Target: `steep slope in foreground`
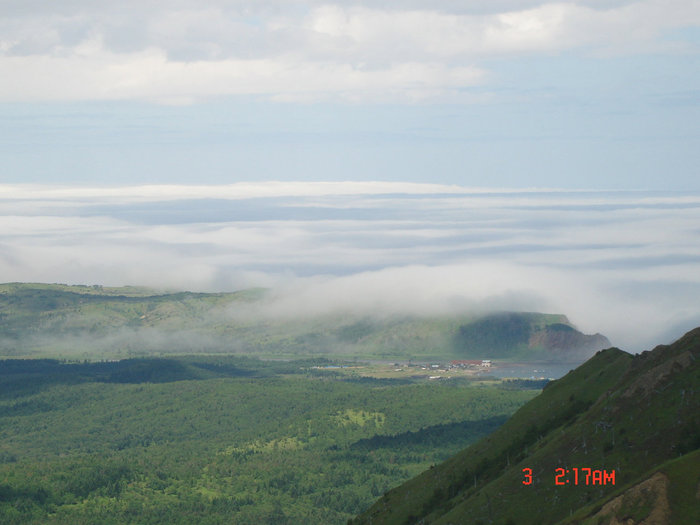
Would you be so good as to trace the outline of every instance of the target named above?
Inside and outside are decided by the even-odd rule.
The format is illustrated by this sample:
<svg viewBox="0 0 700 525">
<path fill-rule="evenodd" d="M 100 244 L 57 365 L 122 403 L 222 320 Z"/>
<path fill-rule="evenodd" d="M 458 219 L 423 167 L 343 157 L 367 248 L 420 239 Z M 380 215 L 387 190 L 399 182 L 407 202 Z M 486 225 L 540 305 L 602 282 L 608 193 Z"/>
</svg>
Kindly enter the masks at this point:
<svg viewBox="0 0 700 525">
<path fill-rule="evenodd" d="M 633 356 L 614 348 L 602 351 L 560 380 L 550 383 L 540 395 L 525 405 L 507 422 L 490 436 L 388 493 L 363 514 L 354 520 L 353 524 L 470 523 L 527 524 L 585 523 L 589 524 L 700 523 L 700 328 L 696 328 L 671 345 Z M 584 469 L 606 472 L 589 476 Z"/>
</svg>

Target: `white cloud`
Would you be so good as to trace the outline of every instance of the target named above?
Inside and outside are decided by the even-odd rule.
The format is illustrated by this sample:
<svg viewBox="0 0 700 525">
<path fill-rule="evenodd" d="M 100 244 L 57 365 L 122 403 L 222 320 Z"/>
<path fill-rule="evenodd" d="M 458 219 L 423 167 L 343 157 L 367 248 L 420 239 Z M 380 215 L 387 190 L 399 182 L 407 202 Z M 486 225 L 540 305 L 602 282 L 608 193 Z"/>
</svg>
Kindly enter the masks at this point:
<svg viewBox="0 0 700 525">
<path fill-rule="evenodd" d="M 411 101 L 420 100 L 435 93 L 459 89 L 479 82 L 484 72 L 472 67 L 449 67 L 439 64 L 406 62 L 375 71 L 366 71 L 348 64 L 334 63 L 298 62 L 293 59 L 257 59 L 249 60 L 229 59 L 214 61 L 177 62 L 168 59 L 163 51 L 153 48 L 130 54 L 117 54 L 104 50 L 99 42 L 85 42 L 69 57 L 51 57 L 43 55 L 24 57 L 7 57 L 0 59 L 0 76 L 7 80 L 0 85 L 0 98 L 7 101 L 96 99 L 100 100 L 145 99 L 168 104 L 186 104 L 199 97 L 260 94 L 302 99 L 310 94 L 322 98 L 328 96 L 352 99 L 356 97 L 377 100 L 393 95 Z"/>
<path fill-rule="evenodd" d="M 458 193 L 483 193 L 496 191 L 515 192 L 520 193 L 528 190 L 519 190 L 466 188 L 455 185 L 404 182 L 370 181 L 312 182 L 306 181 L 268 181 L 264 182 L 243 182 L 225 185 L 159 185 L 96 187 L 75 187 L 22 184 L 0 185 L 0 201 L 6 199 L 10 201 L 38 199 L 49 202 L 60 201 L 78 201 L 86 199 L 101 202 L 115 200 L 122 200 L 126 202 L 174 200 L 201 198 L 242 199 L 265 197 L 322 196 L 330 195 L 433 194 Z"/>
<path fill-rule="evenodd" d="M 29 202 L 58 204 L 62 202 L 121 202 L 125 203 L 166 201 L 188 199 L 242 199 L 303 196 L 304 197 L 389 195 L 386 202 L 377 197 L 364 204 L 383 207 L 385 203 L 412 202 L 405 198 L 416 195 L 442 195 L 438 200 L 424 199 L 421 206 L 456 209 L 479 207 L 514 206 L 537 208 L 544 206 L 597 206 L 614 205 L 624 207 L 663 205 L 694 205 L 700 203 L 700 196 L 693 193 L 668 195 L 660 193 L 582 190 L 566 190 L 536 187 L 531 188 L 469 187 L 451 184 L 380 181 L 258 181 L 242 182 L 223 185 L 180 185 L 170 184 L 119 186 L 74 186 L 38 184 L 0 184 L 0 205 L 7 206 L 20 201 L 25 205 Z M 325 204 L 334 207 L 344 203 Z M 312 202 L 320 206 L 326 201 Z M 557 194 L 557 201 L 552 199 L 553 194 Z M 483 199 L 483 195 L 490 195 L 488 200 Z"/>
<path fill-rule="evenodd" d="M 700 25 L 700 6 L 689 0 L 643 0 L 632 2 L 494 2 L 486 12 L 475 4 L 412 2 L 401 6 L 351 3 L 319 4 L 313 1 L 294 7 L 275 2 L 258 5 L 241 2 L 222 2 L 204 7 L 196 3 L 147 3 L 126 11 L 112 7 L 76 2 L 60 8 L 39 3 L 30 15 L 2 6 L 6 11 L 0 41 L 0 101 L 142 99 L 174 104 L 188 103 L 198 99 L 226 95 L 258 94 L 278 100 L 317 100 L 321 99 L 413 101 L 464 98 L 465 89 L 488 82 L 488 74 L 477 64 L 487 57 L 561 53 L 568 50 L 603 53 L 636 53 L 671 49 L 663 39 L 664 31 Z"/>
</svg>

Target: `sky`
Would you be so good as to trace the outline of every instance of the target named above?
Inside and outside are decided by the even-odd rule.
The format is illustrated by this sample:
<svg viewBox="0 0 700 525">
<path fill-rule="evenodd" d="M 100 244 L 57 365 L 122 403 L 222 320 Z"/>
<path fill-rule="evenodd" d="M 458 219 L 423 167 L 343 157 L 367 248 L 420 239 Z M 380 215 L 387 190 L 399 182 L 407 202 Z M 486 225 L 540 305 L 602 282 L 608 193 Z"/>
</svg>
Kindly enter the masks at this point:
<svg viewBox="0 0 700 525">
<path fill-rule="evenodd" d="M 519 0 L 300 2 L 276 0 L 95 2 L 85 0 L 0 2 L 0 280 L 143 285 L 210 291 L 265 285 L 279 291 L 279 307 L 321 312 L 332 308 L 441 312 L 461 308 L 525 309 L 565 313 L 583 331 L 602 332 L 625 349 L 644 350 L 699 324 L 700 248 L 700 3 L 692 0 L 586 0 L 566 2 Z"/>
<path fill-rule="evenodd" d="M 69 184 L 200 183 L 221 184 L 251 180 L 381 180 L 448 183 L 472 187 L 535 187 L 615 189 L 699 189 L 700 113 L 700 4 L 693 0 L 587 0 L 567 2 L 524 0 L 430 0 L 332 2 L 275 0 L 97 2 L 84 0 L 0 2 L 0 177 L 3 181 Z"/>
</svg>

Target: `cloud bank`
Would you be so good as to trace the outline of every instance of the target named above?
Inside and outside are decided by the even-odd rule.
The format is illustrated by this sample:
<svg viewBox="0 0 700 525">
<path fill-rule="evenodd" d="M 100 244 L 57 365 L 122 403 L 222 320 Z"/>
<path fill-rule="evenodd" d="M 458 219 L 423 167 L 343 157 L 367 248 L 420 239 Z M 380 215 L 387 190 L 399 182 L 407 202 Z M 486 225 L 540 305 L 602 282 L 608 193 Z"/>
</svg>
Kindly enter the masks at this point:
<svg viewBox="0 0 700 525">
<path fill-rule="evenodd" d="M 679 335 L 682 330 L 700 324 L 700 227 L 700 194 L 660 192 L 579 192 L 551 190 L 473 190 L 456 186 L 391 183 L 268 183 L 215 186 L 52 187 L 36 185 L 0 186 L 0 273 L 4 280 L 116 285 L 130 284 L 205 291 L 227 291 L 256 286 L 273 288 L 272 314 L 297 315 L 337 311 L 430 315 L 468 309 L 511 309 L 565 313 L 584 332 L 604 332 L 615 344 L 634 352 Z"/>
</svg>

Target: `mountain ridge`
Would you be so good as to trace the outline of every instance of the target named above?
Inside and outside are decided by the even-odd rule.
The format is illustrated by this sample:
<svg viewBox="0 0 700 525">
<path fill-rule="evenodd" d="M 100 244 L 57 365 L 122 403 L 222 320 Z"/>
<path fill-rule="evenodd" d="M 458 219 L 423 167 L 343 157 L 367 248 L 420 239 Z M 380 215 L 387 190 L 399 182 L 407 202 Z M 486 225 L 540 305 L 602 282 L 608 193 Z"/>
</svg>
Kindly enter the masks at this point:
<svg viewBox="0 0 700 525">
<path fill-rule="evenodd" d="M 328 355 L 386 360 L 410 360 L 497 359 L 531 361 L 581 362 L 596 350 L 609 345 L 609 341 L 601 335 L 588 336 L 576 330 L 565 315 L 528 312 L 464 313 L 438 316 L 380 315 L 352 312 L 330 312 L 316 316 L 280 312 L 270 293 L 262 288 L 223 293 L 168 292 L 139 287 L 114 287 L 29 283 L 0 283 L 0 355 L 32 357 L 41 356 L 87 357 L 91 354 L 108 359 L 195 352 L 248 354 L 271 357 L 291 357 Z"/>
</svg>

